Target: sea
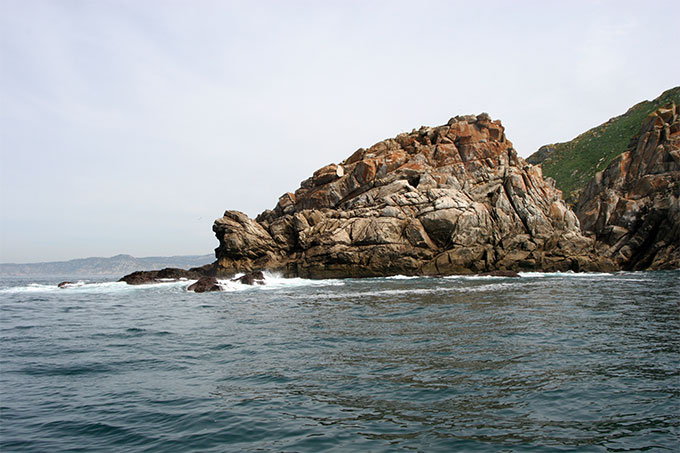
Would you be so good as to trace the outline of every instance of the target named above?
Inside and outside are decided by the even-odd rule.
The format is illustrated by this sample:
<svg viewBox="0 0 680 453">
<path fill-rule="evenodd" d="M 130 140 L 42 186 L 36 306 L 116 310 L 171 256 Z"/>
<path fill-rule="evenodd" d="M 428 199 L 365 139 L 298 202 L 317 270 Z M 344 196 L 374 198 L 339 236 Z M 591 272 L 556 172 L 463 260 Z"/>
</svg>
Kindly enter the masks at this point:
<svg viewBox="0 0 680 453">
<path fill-rule="evenodd" d="M 139 286 L 85 277 L 62 289 L 57 278 L 0 278 L 0 452 L 391 452 L 529 452 L 680 451 L 680 271 L 604 273 L 522 273 L 520 278 L 487 277 L 389 278 L 330 280 L 286 279 L 267 274 L 264 286 L 248 286 L 224 280 L 224 292 L 197 294 L 186 290 L 190 280 Z"/>
</svg>

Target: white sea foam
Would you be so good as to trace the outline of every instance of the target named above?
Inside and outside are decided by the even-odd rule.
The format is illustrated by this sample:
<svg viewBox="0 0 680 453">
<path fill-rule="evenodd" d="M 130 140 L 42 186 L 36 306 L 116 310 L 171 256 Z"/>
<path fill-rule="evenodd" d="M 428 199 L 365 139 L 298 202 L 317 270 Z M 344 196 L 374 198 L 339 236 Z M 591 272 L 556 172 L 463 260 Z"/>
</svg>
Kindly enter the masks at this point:
<svg viewBox="0 0 680 453">
<path fill-rule="evenodd" d="M 120 282 L 89 282 L 80 280 L 71 284 L 68 284 L 61 288 L 54 284 L 29 283 L 25 286 L 20 286 L 0 289 L 0 292 L 7 293 L 33 293 L 56 292 L 99 292 L 121 288 L 128 285 L 126 283 Z"/>
<path fill-rule="evenodd" d="M 552 277 L 575 278 L 591 278 L 610 277 L 615 274 L 609 273 L 587 272 L 579 272 L 567 271 L 565 272 L 519 272 L 519 275 L 524 278 L 539 278 Z"/>
<path fill-rule="evenodd" d="M 178 281 L 164 281 L 153 284 L 133 285 L 129 285 L 124 282 L 94 282 L 80 280 L 59 288 L 57 284 L 30 283 L 24 286 L 18 286 L 0 289 L 0 293 L 47 293 L 56 292 L 65 294 L 74 293 L 97 293 L 126 292 L 142 290 L 147 290 L 151 288 L 166 288 L 187 286 L 196 280 L 185 280 Z"/>
<path fill-rule="evenodd" d="M 264 284 L 247 285 L 234 280 L 246 274 L 237 274 L 231 279 L 218 279 L 218 283 L 223 290 L 228 292 L 250 290 L 270 290 L 302 287 L 325 286 L 340 286 L 346 284 L 341 280 L 318 280 L 298 278 L 284 278 L 279 274 L 267 272 L 263 272 L 264 278 Z"/>
<path fill-rule="evenodd" d="M 409 288 L 385 289 L 374 291 L 352 291 L 349 295 L 335 292 L 331 292 L 315 295 L 318 297 L 326 299 L 347 299 L 348 297 L 355 298 L 378 297 L 384 298 L 417 295 L 442 295 L 458 293 L 467 293 L 486 292 L 504 290 L 517 286 L 519 279 L 517 281 L 509 282 L 490 283 L 481 285 L 469 286 L 456 286 L 444 285 L 428 288 Z"/>
<path fill-rule="evenodd" d="M 513 278 L 511 277 L 506 277 L 486 275 L 450 275 L 441 277 L 448 280 L 495 280 L 503 278 Z"/>
</svg>

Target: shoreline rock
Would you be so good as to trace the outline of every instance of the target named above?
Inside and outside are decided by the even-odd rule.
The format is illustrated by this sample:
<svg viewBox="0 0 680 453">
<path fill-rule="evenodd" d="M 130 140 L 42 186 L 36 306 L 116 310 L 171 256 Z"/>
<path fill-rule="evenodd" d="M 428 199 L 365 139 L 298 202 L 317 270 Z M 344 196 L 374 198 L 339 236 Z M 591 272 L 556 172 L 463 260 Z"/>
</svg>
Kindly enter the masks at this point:
<svg viewBox="0 0 680 453">
<path fill-rule="evenodd" d="M 242 284 L 251 285 L 251 286 L 256 284 L 260 285 L 264 285 L 265 283 L 264 279 L 264 275 L 262 271 L 256 271 L 244 275 L 240 277 L 232 279 L 233 282 L 238 282 Z"/>
<path fill-rule="evenodd" d="M 175 268 L 167 268 L 157 271 L 137 271 L 127 275 L 117 281 L 132 285 L 152 284 L 171 281 L 190 280 L 197 280 L 196 282 L 188 286 L 187 290 L 199 293 L 204 292 L 222 291 L 222 287 L 219 284 L 215 275 L 215 266 L 213 264 L 187 270 Z M 231 281 L 247 285 L 265 285 L 265 278 L 262 271 L 255 271 L 247 273 L 240 277 L 231 279 Z M 69 286 L 73 282 L 63 282 L 58 285 L 60 288 Z"/>
<path fill-rule="evenodd" d="M 151 284 L 166 281 L 178 281 L 182 279 L 198 279 L 215 275 L 215 263 L 187 270 L 176 268 L 165 268 L 161 270 L 145 271 L 137 271 L 126 275 L 117 281 L 121 282 L 125 282 L 131 285 Z"/>
<path fill-rule="evenodd" d="M 199 277 L 198 281 L 187 287 L 187 291 L 193 291 L 197 293 L 208 292 L 217 292 L 222 290 L 215 277 Z"/>
<path fill-rule="evenodd" d="M 680 130 L 676 103 L 652 114 L 628 149 L 592 180 L 577 204 L 576 213 L 567 206 L 550 178 L 544 179 L 540 166 L 532 166 L 517 155 L 500 122 L 485 114 L 457 116 L 441 127 L 423 127 L 357 150 L 344 161 L 319 168 L 293 192 L 283 193 L 275 207 L 252 219 L 242 212 L 229 210 L 214 222 L 213 230 L 219 242 L 214 263 L 190 270 L 172 269 L 132 273 L 119 280 L 134 284 L 152 283 L 167 279 L 244 276 L 234 279 L 246 284 L 262 283 L 261 270 L 277 272 L 286 277 L 321 278 L 353 278 L 397 275 L 416 276 L 481 275 L 516 277 L 519 271 L 545 271 L 608 272 L 617 270 L 680 268 Z"/>
<path fill-rule="evenodd" d="M 216 251 L 215 273 L 219 276 L 264 269 L 280 272 L 287 277 L 325 278 L 372 277 L 395 275 L 475 274 L 499 270 L 510 271 L 609 271 L 615 268 L 614 263 L 600 254 L 593 239 L 583 236 L 576 215 L 569 209 L 552 183 L 543 179 L 540 167 L 531 166 L 518 156 L 499 121 L 494 121 L 486 114 L 454 117 L 444 126 L 421 128 L 378 143 L 367 149 L 361 148 L 339 164 L 330 164 L 318 170 L 295 191 L 282 195 L 274 209 L 265 211 L 253 219 L 238 211 L 228 211 L 212 225 L 220 245 Z"/>
</svg>

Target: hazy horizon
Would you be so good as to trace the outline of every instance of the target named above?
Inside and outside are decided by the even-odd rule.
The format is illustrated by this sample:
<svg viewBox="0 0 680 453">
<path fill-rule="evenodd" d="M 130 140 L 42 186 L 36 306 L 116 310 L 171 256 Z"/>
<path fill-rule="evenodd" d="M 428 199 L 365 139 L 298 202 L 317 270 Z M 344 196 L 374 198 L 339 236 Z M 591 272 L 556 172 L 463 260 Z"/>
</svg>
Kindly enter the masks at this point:
<svg viewBox="0 0 680 453">
<path fill-rule="evenodd" d="M 25 262 L 21 263 L 11 262 L 0 262 L 0 265 L 15 265 L 19 266 L 35 264 L 57 263 L 93 259 L 103 259 L 107 260 L 121 256 L 124 257 L 130 257 L 138 260 L 143 259 L 166 258 L 196 257 L 209 256 L 214 256 L 214 253 L 191 254 L 185 255 L 166 255 L 144 256 L 136 256 L 123 253 L 107 256 L 85 256 L 63 260 L 54 260 L 35 262 Z"/>
<path fill-rule="evenodd" d="M 238 2 L 220 1 L 41 1 L 0 0 L 0 263 L 29 263 L 126 254 L 137 256 L 208 255 L 218 245 L 210 226 L 227 209 L 238 209 L 252 216 L 274 207 L 280 194 L 294 190 L 319 167 L 345 159 L 356 150 L 422 125 L 440 125 L 455 115 L 485 112 L 500 120 L 519 154 L 525 158 L 544 144 L 567 141 L 644 100 L 651 100 L 679 83 L 680 63 L 672 50 L 679 41 L 680 4 L 664 0 L 648 7 L 632 1 L 488 1 L 482 7 L 471 2 L 447 1 Z"/>
</svg>

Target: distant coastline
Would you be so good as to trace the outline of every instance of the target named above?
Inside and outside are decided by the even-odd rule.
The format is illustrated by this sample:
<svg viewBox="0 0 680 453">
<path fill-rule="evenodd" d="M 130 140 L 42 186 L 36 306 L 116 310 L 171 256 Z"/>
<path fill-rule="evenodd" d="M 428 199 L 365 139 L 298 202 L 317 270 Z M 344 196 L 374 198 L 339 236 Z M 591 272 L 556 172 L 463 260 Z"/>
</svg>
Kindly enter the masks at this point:
<svg viewBox="0 0 680 453">
<path fill-rule="evenodd" d="M 174 267 L 185 268 L 201 266 L 215 261 L 214 254 L 195 255 L 139 257 L 123 254 L 110 257 L 92 257 L 62 261 L 30 263 L 0 263 L 0 276 L 33 276 L 37 275 L 52 276 L 118 276 L 137 270 L 148 270 L 167 267 Z"/>
</svg>

